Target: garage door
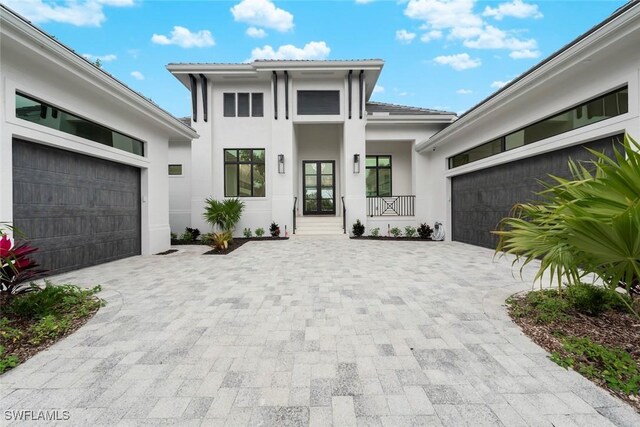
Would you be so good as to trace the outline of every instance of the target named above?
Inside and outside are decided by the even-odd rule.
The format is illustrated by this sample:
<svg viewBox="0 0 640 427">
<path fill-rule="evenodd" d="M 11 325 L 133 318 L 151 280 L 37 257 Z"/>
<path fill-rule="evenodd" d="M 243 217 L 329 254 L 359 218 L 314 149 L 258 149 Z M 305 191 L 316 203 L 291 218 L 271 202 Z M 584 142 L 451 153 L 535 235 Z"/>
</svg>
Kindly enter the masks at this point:
<svg viewBox="0 0 640 427">
<path fill-rule="evenodd" d="M 13 204 L 14 226 L 39 250 L 34 258 L 52 274 L 85 267 L 139 254 L 141 249 L 140 196 L 140 169 L 133 167 L 24 141 L 13 140 Z"/>
<path fill-rule="evenodd" d="M 516 203 L 536 200 L 535 194 L 543 188 L 537 180 L 549 181 L 549 174 L 564 177 L 570 177 L 567 165 L 569 158 L 576 160 L 584 160 L 593 158 L 583 147 L 587 147 L 599 151 L 611 152 L 612 140 L 623 140 L 621 135 L 532 157 L 454 177 L 451 180 L 452 220 L 452 239 L 458 241 L 494 249 L 498 239 L 489 232 L 495 230 L 500 220 L 509 214 L 510 210 Z"/>
</svg>

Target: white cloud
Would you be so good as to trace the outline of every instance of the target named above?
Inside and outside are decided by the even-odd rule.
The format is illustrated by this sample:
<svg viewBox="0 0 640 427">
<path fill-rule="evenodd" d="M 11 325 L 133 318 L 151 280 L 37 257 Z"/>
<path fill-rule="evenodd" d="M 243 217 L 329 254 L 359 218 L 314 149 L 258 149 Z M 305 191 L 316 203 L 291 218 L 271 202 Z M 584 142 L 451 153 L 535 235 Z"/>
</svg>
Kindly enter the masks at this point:
<svg viewBox="0 0 640 427">
<path fill-rule="evenodd" d="M 412 42 L 415 39 L 416 35 L 415 33 L 409 32 L 406 29 L 396 30 L 395 38 L 396 40 L 401 42 L 402 43 L 408 44 Z"/>
<path fill-rule="evenodd" d="M 143 74 L 139 71 L 134 71 L 130 73 L 132 77 L 133 77 L 138 80 L 144 80 L 145 78 Z"/>
<path fill-rule="evenodd" d="M 538 5 L 534 4 L 525 3 L 521 0 L 513 0 L 511 3 L 500 3 L 496 9 L 489 6 L 486 7 L 482 15 L 495 18 L 497 20 L 501 20 L 505 17 L 524 18 L 530 18 L 539 19 L 543 17 L 543 14 L 538 10 Z"/>
<path fill-rule="evenodd" d="M 180 26 L 174 26 L 170 37 L 163 35 L 153 34 L 151 41 L 154 43 L 162 45 L 177 45 L 184 48 L 201 47 L 215 46 L 215 41 L 211 34 L 211 32 L 207 30 L 202 30 L 195 33 L 184 27 Z"/>
<path fill-rule="evenodd" d="M 115 54 L 97 55 L 87 54 L 83 54 L 82 56 L 92 62 L 95 62 L 97 59 L 101 62 L 109 62 L 113 61 L 117 59 L 117 57 Z"/>
<path fill-rule="evenodd" d="M 289 12 L 283 9 L 278 8 L 269 0 L 243 0 L 239 3 L 230 9 L 235 21 L 246 23 L 253 26 L 273 29 L 281 32 L 285 32 L 293 28 L 293 15 Z"/>
<path fill-rule="evenodd" d="M 477 58 L 472 58 L 466 53 L 461 53 L 463 54 L 458 54 L 446 56 L 439 56 L 433 59 L 435 62 L 439 64 L 451 66 L 454 70 L 458 71 L 475 68 L 481 66 L 481 60 Z"/>
<path fill-rule="evenodd" d="M 384 88 L 384 87 L 377 84 L 374 86 L 373 93 L 383 93 L 385 89 Z"/>
<path fill-rule="evenodd" d="M 442 31 L 438 30 L 432 30 L 425 33 L 420 37 L 420 41 L 427 43 L 433 40 L 440 39 L 443 35 Z"/>
<path fill-rule="evenodd" d="M 477 0 L 409 0 L 404 12 L 407 17 L 424 22 L 419 28 L 424 32 L 420 41 L 427 42 L 436 39 L 445 37 L 449 40 L 460 40 L 465 47 L 477 49 L 503 49 L 511 51 L 522 51 L 526 49 L 533 51 L 537 48 L 537 41 L 533 39 L 520 39 L 514 30 L 507 32 L 487 23 L 480 14 L 473 11 Z M 503 16 L 507 13 L 516 13 L 513 8 L 503 8 Z M 514 4 L 521 0 L 513 0 Z"/>
<path fill-rule="evenodd" d="M 495 81 L 491 83 L 490 87 L 499 89 L 507 85 L 511 80 L 506 80 L 508 81 Z"/>
<path fill-rule="evenodd" d="M 254 27 L 250 27 L 246 30 L 246 34 L 250 37 L 255 38 L 263 38 L 267 36 L 267 34 L 263 29 Z"/>
<path fill-rule="evenodd" d="M 540 56 L 540 52 L 536 50 L 523 49 L 523 50 L 512 51 L 509 55 L 511 58 L 516 59 L 524 59 L 537 58 Z"/>
<path fill-rule="evenodd" d="M 49 22 L 55 22 L 69 24 L 77 26 L 90 26 L 99 27 L 106 19 L 103 8 L 106 6 L 113 7 L 121 7 L 132 6 L 135 0 L 100 0 L 68 1 L 63 4 L 58 4 L 44 0 L 3 0 L 3 3 L 32 22 L 38 24 Z"/>
<path fill-rule="evenodd" d="M 472 90 L 464 89 L 460 89 L 455 92 L 458 94 L 463 94 L 461 95 L 471 94 L 472 92 Z"/>
<path fill-rule="evenodd" d="M 266 45 L 262 48 L 256 48 L 251 51 L 251 60 L 263 59 L 282 60 L 288 59 L 297 60 L 321 60 L 326 58 L 329 54 L 331 50 L 324 41 L 313 41 L 306 44 L 304 47 L 300 48 L 290 44 L 281 46 L 275 51 L 272 46 Z"/>
</svg>

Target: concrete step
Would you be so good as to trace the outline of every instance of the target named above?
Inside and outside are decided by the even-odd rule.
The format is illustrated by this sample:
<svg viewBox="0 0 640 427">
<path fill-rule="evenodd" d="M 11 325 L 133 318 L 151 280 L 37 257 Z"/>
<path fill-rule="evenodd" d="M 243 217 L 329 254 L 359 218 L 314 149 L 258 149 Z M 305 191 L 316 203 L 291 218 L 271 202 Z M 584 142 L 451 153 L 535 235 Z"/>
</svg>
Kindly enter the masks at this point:
<svg viewBox="0 0 640 427">
<path fill-rule="evenodd" d="M 330 216 L 304 216 L 295 218 L 297 227 L 296 231 L 296 235 L 343 235 L 342 224 L 342 217 Z"/>
</svg>

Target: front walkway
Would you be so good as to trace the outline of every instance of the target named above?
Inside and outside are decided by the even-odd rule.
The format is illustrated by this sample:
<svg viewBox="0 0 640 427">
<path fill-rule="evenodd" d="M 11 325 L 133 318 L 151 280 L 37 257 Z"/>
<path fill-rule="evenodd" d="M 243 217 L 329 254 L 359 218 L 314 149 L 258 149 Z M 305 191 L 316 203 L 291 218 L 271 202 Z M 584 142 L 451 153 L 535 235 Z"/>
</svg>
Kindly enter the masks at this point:
<svg viewBox="0 0 640 427">
<path fill-rule="evenodd" d="M 455 243 L 354 241 L 341 237 L 296 237 L 284 242 L 250 242 L 228 256 L 200 256 L 205 247 L 181 247 L 180 253 L 164 256 L 136 257 L 55 277 L 56 283 L 68 282 L 88 286 L 102 283 L 108 305 L 79 331 L 0 378 L 0 409 L 5 410 L 41 410 L 49 408 L 67 410 L 74 425 L 127 424 L 174 422 L 189 425 L 397 425 L 563 425 L 640 425 L 640 415 L 578 375 L 558 367 L 507 318 L 502 302 L 509 294 L 531 286 L 513 275 L 509 261 L 493 262 L 490 250 Z"/>
</svg>

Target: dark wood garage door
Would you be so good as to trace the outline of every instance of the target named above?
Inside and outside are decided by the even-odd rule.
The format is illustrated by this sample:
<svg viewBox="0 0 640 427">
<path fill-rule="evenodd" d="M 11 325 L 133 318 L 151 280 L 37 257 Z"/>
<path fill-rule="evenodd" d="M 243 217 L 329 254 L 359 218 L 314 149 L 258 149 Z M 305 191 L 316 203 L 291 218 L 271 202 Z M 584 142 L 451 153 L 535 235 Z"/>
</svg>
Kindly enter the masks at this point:
<svg viewBox="0 0 640 427">
<path fill-rule="evenodd" d="M 14 225 L 32 245 L 40 249 L 33 257 L 52 274 L 80 268 L 140 254 L 141 250 L 140 184 L 140 169 L 38 144 L 13 139 L 13 205 Z"/>
<path fill-rule="evenodd" d="M 569 158 L 576 160 L 592 159 L 591 155 L 584 147 L 600 151 L 612 152 L 612 144 L 614 140 L 622 141 L 622 135 L 535 156 L 458 176 L 451 178 L 452 240 L 458 241 L 495 249 L 497 238 L 489 232 L 495 230 L 500 220 L 509 214 L 510 210 L 516 203 L 527 202 L 537 199 L 536 193 L 543 188 L 537 180 L 550 181 L 549 174 L 566 178 L 570 176 L 567 165 Z"/>
</svg>

